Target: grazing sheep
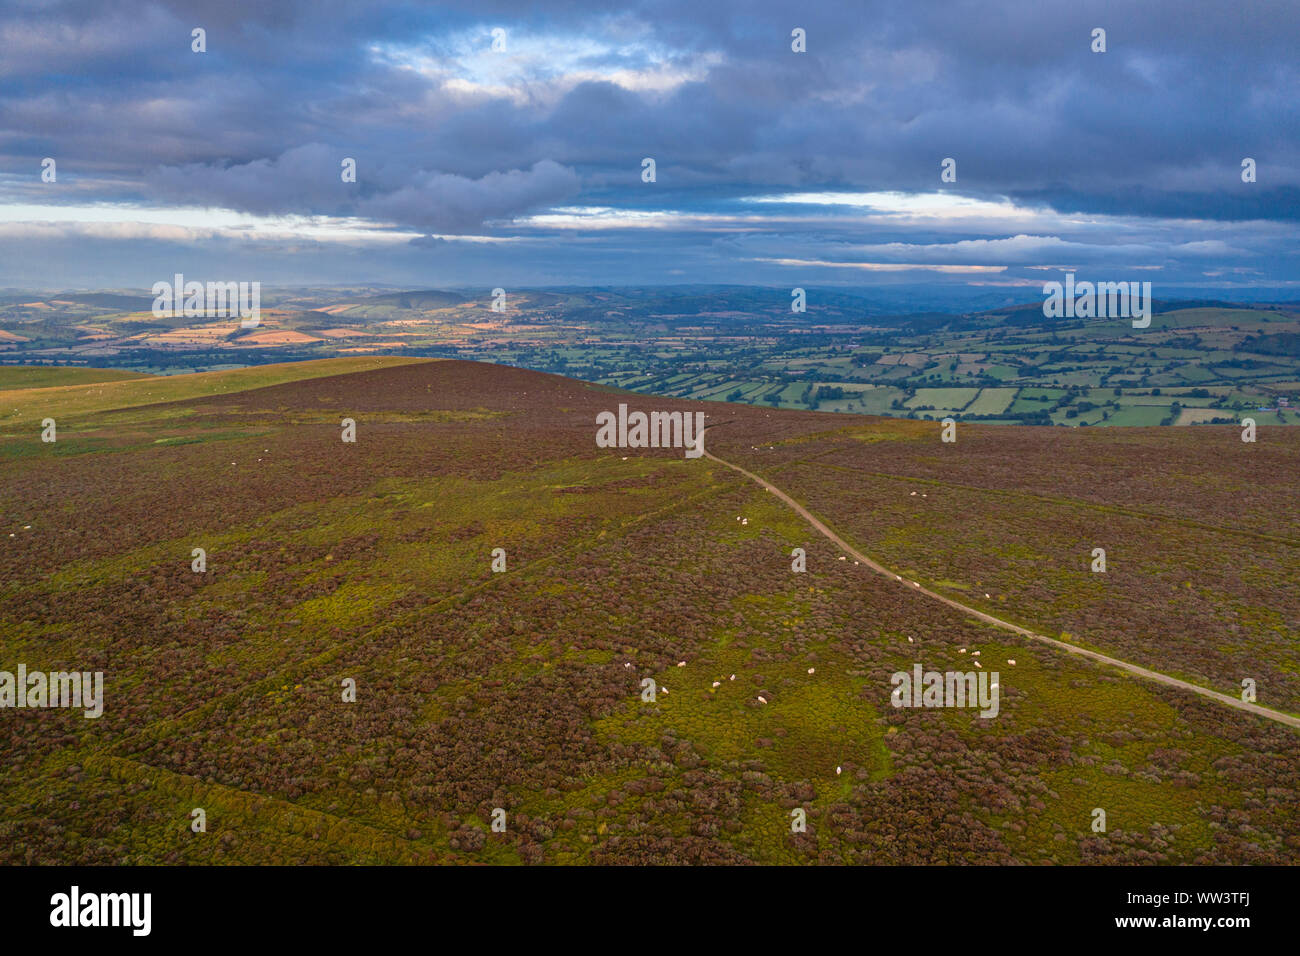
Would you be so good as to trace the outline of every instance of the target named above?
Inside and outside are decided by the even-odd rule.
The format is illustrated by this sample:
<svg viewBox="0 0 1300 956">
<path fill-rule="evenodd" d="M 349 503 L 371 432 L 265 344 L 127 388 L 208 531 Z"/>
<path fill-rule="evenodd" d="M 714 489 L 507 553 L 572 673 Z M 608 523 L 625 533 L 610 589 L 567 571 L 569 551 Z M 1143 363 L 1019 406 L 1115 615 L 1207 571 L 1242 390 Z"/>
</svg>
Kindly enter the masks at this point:
<svg viewBox="0 0 1300 956">
<path fill-rule="evenodd" d="M 838 555 L 838 560 L 843 561 L 847 559 L 844 555 L 840 555 L 839 557 Z"/>
<path fill-rule="evenodd" d="M 742 520 L 742 525 L 744 526 L 748 524 L 748 519 L 746 518 Z"/>
<path fill-rule="evenodd" d="M 909 643 L 914 643 L 913 638 L 909 636 L 907 639 Z"/>
<path fill-rule="evenodd" d="M 1014 659 L 1009 659 L 1008 658 L 1007 663 L 1012 666 L 1015 666 L 1016 662 Z"/>
<path fill-rule="evenodd" d="M 982 668 L 982 666 L 979 661 L 974 661 L 974 665 L 978 668 Z"/>
<path fill-rule="evenodd" d="M 842 773 L 842 767 L 837 765 L 836 770 L 836 774 L 839 775 Z"/>
<path fill-rule="evenodd" d="M 814 674 L 815 670 L 814 666 L 809 668 L 808 667 L 807 673 L 810 675 Z"/>
<path fill-rule="evenodd" d="M 731 674 L 729 680 L 734 681 L 735 679 L 735 675 L 733 674 Z"/>
<path fill-rule="evenodd" d="M 981 652 L 979 651 L 973 651 L 975 652 L 971 652 L 973 657 L 974 656 L 980 656 Z"/>
<path fill-rule="evenodd" d="M 757 697 L 758 702 L 762 704 L 767 704 L 767 700 L 761 695 Z"/>
<path fill-rule="evenodd" d="M 719 687 L 721 682 L 719 681 L 715 681 L 712 683 L 712 687 L 715 688 Z"/>
<path fill-rule="evenodd" d="M 958 653 L 962 654 L 966 654 L 967 653 L 967 649 L 963 647 L 959 649 Z"/>
<path fill-rule="evenodd" d="M 986 599 L 989 599 L 990 597 L 989 593 L 986 592 L 984 595 Z"/>
</svg>

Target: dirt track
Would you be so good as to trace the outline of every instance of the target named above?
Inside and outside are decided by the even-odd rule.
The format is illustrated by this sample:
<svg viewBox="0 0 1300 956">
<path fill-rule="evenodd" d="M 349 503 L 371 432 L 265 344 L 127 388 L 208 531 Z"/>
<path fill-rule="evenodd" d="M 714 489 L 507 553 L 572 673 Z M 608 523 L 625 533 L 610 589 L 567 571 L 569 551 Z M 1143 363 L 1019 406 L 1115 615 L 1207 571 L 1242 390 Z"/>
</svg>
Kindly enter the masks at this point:
<svg viewBox="0 0 1300 956">
<path fill-rule="evenodd" d="M 1118 668 L 1132 674 L 1170 686 L 1192 692 L 1222 704 L 1300 729 L 1300 718 L 1238 699 L 1222 693 L 1106 655 L 1039 634 L 958 602 L 901 577 L 855 549 L 809 511 L 783 491 L 756 475 L 711 453 L 706 448 L 704 456 L 749 478 L 776 496 L 822 534 L 857 561 L 884 576 L 897 581 L 908 588 L 991 625 L 1011 631 L 1027 638 L 1048 644 L 1058 649 Z"/>
</svg>

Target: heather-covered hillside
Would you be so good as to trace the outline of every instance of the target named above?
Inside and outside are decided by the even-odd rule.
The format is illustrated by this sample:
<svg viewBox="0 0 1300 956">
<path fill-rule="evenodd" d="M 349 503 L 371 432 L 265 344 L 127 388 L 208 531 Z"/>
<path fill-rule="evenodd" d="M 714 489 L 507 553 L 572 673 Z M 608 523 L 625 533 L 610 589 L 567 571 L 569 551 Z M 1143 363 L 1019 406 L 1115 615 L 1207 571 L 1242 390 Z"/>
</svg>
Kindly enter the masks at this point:
<svg viewBox="0 0 1300 956">
<path fill-rule="evenodd" d="M 502 366 L 456 361 L 410 362 L 365 358 L 169 379 L 94 380 L 0 390 L 0 667 L 104 672 L 103 716 L 62 709 L 8 709 L 0 733 L 0 861 L 15 862 L 983 863 L 1092 862 L 1296 863 L 1300 731 L 1001 631 L 856 563 L 763 488 L 719 463 L 671 449 L 597 448 L 596 415 L 618 408 L 706 413 L 708 451 L 772 481 L 872 558 L 933 590 L 1022 625 L 1228 694 L 1253 677 L 1262 706 L 1300 713 L 1295 660 L 1300 529 L 1293 497 L 1300 432 L 1265 426 L 1252 446 L 1233 428 L 1085 430 L 959 426 L 955 443 L 940 441 L 939 424 L 655 398 Z M 1000 712 L 892 707 L 891 673 L 971 667 L 999 672 Z M 1107 572 L 1089 571 L 1093 547 L 1107 549 Z M 806 550 L 806 572 L 791 571 L 794 548 Z M 1106 810 L 1107 831 L 1093 831 L 1095 809 Z M 58 440 L 40 440 L 50 417 Z"/>
</svg>

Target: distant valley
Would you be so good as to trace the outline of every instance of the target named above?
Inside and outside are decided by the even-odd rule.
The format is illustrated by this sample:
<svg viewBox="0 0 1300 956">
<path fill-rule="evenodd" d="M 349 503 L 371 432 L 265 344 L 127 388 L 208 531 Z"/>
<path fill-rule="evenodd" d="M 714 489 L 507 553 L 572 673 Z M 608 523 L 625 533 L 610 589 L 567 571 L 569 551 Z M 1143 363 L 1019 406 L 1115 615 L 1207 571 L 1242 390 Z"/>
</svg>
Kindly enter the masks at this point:
<svg viewBox="0 0 1300 956">
<path fill-rule="evenodd" d="M 1044 318 L 1041 300 L 984 312 L 898 312 L 894 303 L 836 290 L 807 290 L 807 311 L 794 314 L 788 290 L 750 287 L 602 288 L 482 291 L 391 291 L 369 288 L 280 291 L 266 295 L 256 328 L 243 328 L 229 317 L 155 317 L 150 296 L 122 291 L 0 297 L 0 363 L 7 365 L 78 365 L 170 374 L 322 358 L 376 355 L 458 358 L 546 371 L 649 394 L 800 409 L 998 424 L 1142 426 L 1235 423 L 1247 415 L 1263 426 L 1300 423 L 1300 305 L 1157 300 L 1149 328 L 1136 329 L 1126 320 Z"/>
</svg>

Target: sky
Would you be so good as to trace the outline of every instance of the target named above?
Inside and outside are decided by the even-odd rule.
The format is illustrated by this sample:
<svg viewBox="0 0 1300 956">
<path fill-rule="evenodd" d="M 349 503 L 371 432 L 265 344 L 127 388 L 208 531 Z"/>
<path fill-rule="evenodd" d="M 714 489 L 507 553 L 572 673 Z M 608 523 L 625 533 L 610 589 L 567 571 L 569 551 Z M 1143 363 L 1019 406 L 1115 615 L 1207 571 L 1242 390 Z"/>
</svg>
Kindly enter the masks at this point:
<svg viewBox="0 0 1300 956">
<path fill-rule="evenodd" d="M 1209 288 L 1228 298 L 1275 290 L 1300 299 L 1300 4 L 1292 0 L 1095 2 L 1068 0 L 868 3 L 668 0 L 620 5 L 579 0 L 536 3 L 234 0 L 173 3 L 0 0 L 0 286 L 27 289 L 145 288 L 178 272 L 201 281 L 259 281 L 268 286 L 377 284 L 417 288 L 734 283 L 778 287 L 971 286 L 1031 301 L 1068 270 L 1095 281 L 1151 280 L 1156 298 Z M 356 182 L 344 182 L 344 160 L 355 161 Z M 1254 160 L 1254 182 L 1242 182 L 1245 159 Z M 193 30 L 203 29 L 205 52 L 195 52 Z"/>
</svg>

